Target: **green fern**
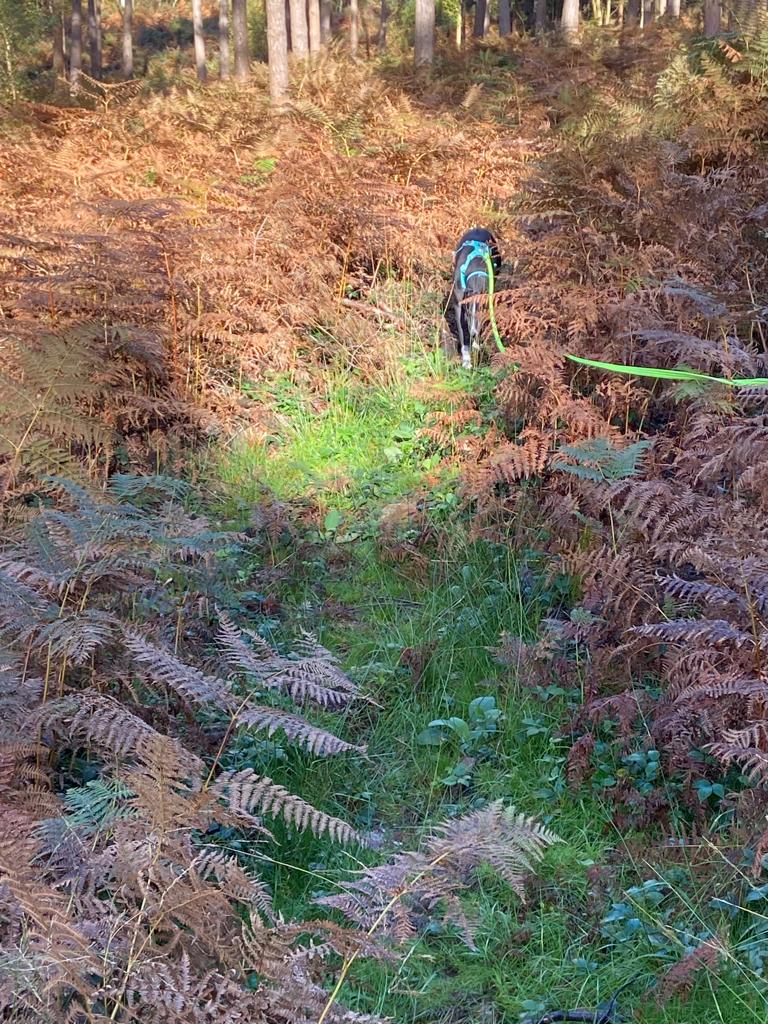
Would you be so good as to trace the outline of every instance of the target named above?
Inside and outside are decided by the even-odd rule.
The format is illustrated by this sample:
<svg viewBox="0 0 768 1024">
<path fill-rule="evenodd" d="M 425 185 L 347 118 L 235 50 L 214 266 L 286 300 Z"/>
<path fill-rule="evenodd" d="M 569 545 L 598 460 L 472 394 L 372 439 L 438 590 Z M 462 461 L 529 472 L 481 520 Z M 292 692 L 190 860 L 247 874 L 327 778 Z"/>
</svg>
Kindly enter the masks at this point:
<svg viewBox="0 0 768 1024">
<path fill-rule="evenodd" d="M 644 440 L 636 442 L 623 449 L 615 449 L 606 438 L 600 437 L 575 445 L 562 446 L 553 460 L 553 469 L 587 480 L 598 482 L 612 482 L 637 476 L 641 470 L 642 458 L 651 446 L 652 442 Z"/>
<path fill-rule="evenodd" d="M 64 818 L 68 825 L 84 836 L 90 837 L 107 831 L 115 822 L 137 816 L 138 812 L 126 802 L 134 795 L 118 778 L 91 780 L 83 786 L 68 790 L 64 796 L 64 801 L 67 811 Z"/>
</svg>

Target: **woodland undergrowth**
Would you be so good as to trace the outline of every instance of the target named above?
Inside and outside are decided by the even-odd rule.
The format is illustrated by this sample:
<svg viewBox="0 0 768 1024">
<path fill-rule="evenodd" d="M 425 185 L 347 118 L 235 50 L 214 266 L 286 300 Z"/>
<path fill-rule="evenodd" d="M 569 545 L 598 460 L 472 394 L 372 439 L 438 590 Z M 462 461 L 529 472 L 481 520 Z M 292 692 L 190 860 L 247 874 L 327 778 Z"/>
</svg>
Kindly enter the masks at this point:
<svg viewBox="0 0 768 1024">
<path fill-rule="evenodd" d="M 3 733 L 0 755 L 2 1002 L 13 1021 L 303 1021 L 372 1019 L 340 1008 L 333 985 L 357 957 L 395 958 L 426 921 L 438 919 L 474 942 L 462 894 L 471 877 L 488 864 L 516 890 L 555 835 L 494 802 L 436 828 L 415 853 L 396 853 L 318 901 L 316 916 L 285 922 L 261 879 L 230 848 L 230 838 L 268 844 L 274 823 L 361 850 L 370 837 L 252 768 L 228 769 L 228 751 L 244 731 L 283 738 L 314 758 L 362 759 L 374 702 L 312 635 L 279 650 L 248 624 L 259 601 L 238 571 L 251 550 L 271 551 L 296 529 L 294 512 L 267 502 L 238 534 L 209 521 L 194 490 L 174 481 L 199 445 L 269 438 L 285 424 L 251 387 L 285 373 L 311 392 L 329 369 L 352 366 L 363 384 L 387 379 L 399 336 L 434 337 L 447 254 L 463 226 L 485 220 L 502 235 L 508 270 L 497 297 L 497 317 L 508 347 L 492 359 L 496 411 L 490 426 L 472 387 L 453 395 L 451 411 L 432 412 L 422 434 L 446 465 L 461 468 L 461 494 L 476 536 L 543 552 L 550 573 L 572 578 L 576 599 L 552 612 L 537 643 L 501 637 L 501 658 L 532 692 L 554 680 L 583 692 L 581 708 L 560 727 L 570 747 L 567 781 L 577 789 L 596 771 L 596 750 L 608 740 L 619 753 L 653 748 L 676 786 L 640 791 L 626 774 L 608 789 L 617 822 L 662 838 L 681 805 L 692 836 L 710 827 L 702 791 L 731 771 L 719 807 L 727 827 L 707 833 L 725 857 L 748 848 L 759 881 L 766 852 L 768 563 L 762 459 L 768 439 L 762 390 L 638 381 L 575 368 L 565 353 L 734 376 L 765 376 L 768 185 L 764 173 L 768 44 L 699 46 L 661 27 L 642 38 L 603 39 L 577 50 L 483 46 L 469 64 L 447 60 L 427 86 L 388 64 L 371 70 L 327 59 L 299 88 L 286 115 L 270 114 L 262 88 L 199 90 L 182 80 L 162 92 L 73 107 L 40 102 L 20 106 L 5 130 L 1 212 L 0 470 L 5 534 L 0 561 Z M 433 555 L 434 533 L 419 529 L 416 499 L 382 522 L 381 554 L 416 566 Z M 675 992 L 721 960 L 725 941 L 706 938 L 668 981 Z M 385 284 L 431 297 L 392 309 Z"/>
</svg>

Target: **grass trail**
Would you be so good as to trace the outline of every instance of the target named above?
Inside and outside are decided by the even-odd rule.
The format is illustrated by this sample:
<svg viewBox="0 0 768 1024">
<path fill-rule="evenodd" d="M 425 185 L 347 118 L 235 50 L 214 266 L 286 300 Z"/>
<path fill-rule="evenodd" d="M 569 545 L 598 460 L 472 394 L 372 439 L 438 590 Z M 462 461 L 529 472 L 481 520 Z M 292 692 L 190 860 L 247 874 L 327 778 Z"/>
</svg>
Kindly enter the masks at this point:
<svg viewBox="0 0 768 1024">
<path fill-rule="evenodd" d="M 394 967 L 356 963 L 344 999 L 360 1010 L 390 1014 L 396 1021 L 509 1022 L 556 1007 L 594 1006 L 635 975 L 622 1006 L 643 1006 L 637 1019 L 653 1024 L 763 1021 L 766 1016 L 758 963 L 743 950 L 728 951 L 731 967 L 715 989 L 705 975 L 685 1004 L 671 999 L 663 1008 L 642 994 L 661 971 L 694 949 L 712 926 L 711 894 L 699 892 L 685 863 L 668 870 L 638 858 L 615 829 L 600 792 L 627 768 L 606 748 L 605 765 L 580 792 L 571 792 L 565 780 L 565 745 L 557 736 L 566 711 L 579 705 L 582 695 L 552 684 L 534 689 L 495 656 L 502 633 L 534 639 L 540 619 L 563 601 L 564 587 L 546 582 L 535 553 L 523 556 L 511 544 L 473 540 L 469 516 L 459 507 L 455 477 L 418 435 L 431 408 L 447 408 L 466 386 L 477 388 L 486 421 L 493 417 L 489 376 L 480 372 L 472 381 L 434 354 L 403 358 L 380 384 L 365 383 L 354 370 L 331 371 L 313 393 L 282 377 L 251 391 L 275 412 L 281 428 L 261 444 L 236 444 L 215 467 L 227 517 L 240 519 L 268 492 L 285 501 L 320 508 L 306 536 L 273 552 L 273 561 L 285 577 L 276 586 L 286 625 L 314 629 L 379 705 L 349 719 L 347 732 L 368 744 L 369 757 L 339 763 L 294 755 L 270 741 L 243 740 L 236 766 L 254 765 L 324 808 L 375 834 L 382 850 L 364 855 L 370 862 L 400 848 L 416 848 L 425 825 L 499 796 L 553 827 L 565 842 L 551 851 L 526 908 L 490 874 L 467 898 L 467 911 L 480 922 L 475 951 L 430 925 L 403 962 Z M 292 837 L 270 861 L 273 888 L 285 912 L 305 912 L 310 901 L 358 866 L 353 857 L 307 837 Z M 378 542 L 381 510 L 417 495 L 432 533 L 425 562 L 387 560 Z M 442 386 L 439 399 L 419 398 L 425 377 Z M 261 625 L 280 640 L 282 627 L 276 618 Z"/>
</svg>

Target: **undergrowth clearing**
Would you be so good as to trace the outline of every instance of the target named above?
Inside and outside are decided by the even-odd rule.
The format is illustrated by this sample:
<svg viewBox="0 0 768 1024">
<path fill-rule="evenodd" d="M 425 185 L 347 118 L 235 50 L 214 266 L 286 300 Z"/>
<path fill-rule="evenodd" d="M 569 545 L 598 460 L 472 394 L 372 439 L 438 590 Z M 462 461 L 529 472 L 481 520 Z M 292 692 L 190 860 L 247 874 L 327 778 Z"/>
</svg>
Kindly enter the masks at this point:
<svg viewBox="0 0 768 1024">
<path fill-rule="evenodd" d="M 346 1002 L 362 1010 L 390 1015 L 396 1020 L 512 1020 L 556 1005 L 595 1005 L 632 979 L 623 1006 L 636 1005 L 643 1021 L 760 1020 L 765 1013 L 755 928 L 730 946 L 727 982 L 715 985 L 708 974 L 678 1003 L 673 985 L 661 1006 L 647 1000 L 659 977 L 723 927 L 725 904 L 717 894 L 730 872 L 718 847 L 689 835 L 690 818 L 680 806 L 661 846 L 648 846 L 642 828 L 622 830 L 615 825 L 609 792 L 623 777 L 678 804 L 646 728 L 636 733 L 634 748 L 621 755 L 607 733 L 595 778 L 575 791 L 568 786 L 567 762 L 571 739 L 561 726 L 580 712 L 587 673 L 567 687 L 553 674 L 535 686 L 499 641 L 507 633 L 531 644 L 541 633 L 541 620 L 567 602 L 572 586 L 564 576 L 548 579 L 541 546 L 520 550 L 517 525 L 490 541 L 478 536 L 472 516 L 458 497 L 455 466 L 437 464 L 426 427 L 430 414 L 449 413 L 470 393 L 492 421 L 496 414 L 491 375 L 466 373 L 420 347 L 394 357 L 385 384 L 362 385 L 356 372 L 320 378 L 317 388 L 302 392 L 283 378 L 271 386 L 272 407 L 285 417 L 281 431 L 258 445 L 242 443 L 207 467 L 206 476 L 222 483 L 222 515 L 243 526 L 266 485 L 299 532 L 256 569 L 256 584 L 268 593 L 265 630 L 279 637 L 284 623 L 316 631 L 382 707 L 364 725 L 370 759 L 340 776 L 332 764 L 292 759 L 286 751 L 249 745 L 237 755 L 274 773 L 277 756 L 280 779 L 336 813 L 354 811 L 354 824 L 373 830 L 377 845 L 417 847 L 426 822 L 502 797 L 556 828 L 568 848 L 552 850 L 529 909 L 513 909 L 490 875 L 470 897 L 467 911 L 478 918 L 477 950 L 463 952 L 437 928 L 428 929 L 404 964 L 389 970 L 369 964 L 354 969 Z M 314 889 L 352 869 L 346 857 L 306 855 L 274 866 L 273 885 L 292 913 L 302 914 Z M 456 429 L 451 442 L 472 444 L 477 434 Z M 431 402 L 419 399 L 430 380 Z M 359 430 L 350 434 L 350 408 Z"/>
<path fill-rule="evenodd" d="M 201 1020 L 310 1024 L 392 1015 L 395 1021 L 506 1024 L 558 1007 L 595 1006 L 628 982 L 620 1005 L 651 1024 L 766 1019 L 766 646 L 767 566 L 764 391 L 611 377 L 567 363 L 566 353 L 740 377 L 765 375 L 768 180 L 764 172 L 768 46 L 704 43 L 662 25 L 643 36 L 603 33 L 577 50 L 520 42 L 479 46 L 467 60 L 446 59 L 433 79 L 411 77 L 391 59 L 369 66 L 326 59 L 302 83 L 285 115 L 270 113 L 261 87 L 196 89 L 181 73 L 114 107 L 24 103 L 4 123 L 0 266 L 4 275 L 1 428 L 5 538 L 0 565 L 4 733 L 0 758 L 3 997 L 12 1021 Z M 461 229 L 481 220 L 501 234 L 506 262 L 496 303 L 507 350 L 470 375 L 445 358 L 439 328 L 448 255 Z M 504 818 L 498 798 L 532 818 Z"/>
</svg>

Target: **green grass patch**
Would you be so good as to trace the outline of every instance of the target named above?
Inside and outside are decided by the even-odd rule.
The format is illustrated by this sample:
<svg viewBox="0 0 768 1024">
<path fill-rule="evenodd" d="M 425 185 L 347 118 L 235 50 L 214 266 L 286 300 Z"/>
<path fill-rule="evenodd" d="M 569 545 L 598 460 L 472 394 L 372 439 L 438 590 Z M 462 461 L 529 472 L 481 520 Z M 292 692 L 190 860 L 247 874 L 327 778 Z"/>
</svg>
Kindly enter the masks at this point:
<svg viewBox="0 0 768 1024">
<path fill-rule="evenodd" d="M 654 980 L 726 922 L 733 933 L 733 913 L 714 904 L 687 864 L 668 869 L 628 853 L 629 836 L 617 834 L 598 782 L 573 793 L 564 782 L 568 742 L 559 735 L 563 721 L 580 706 L 581 694 L 554 685 L 543 692 L 497 660 L 495 650 L 503 632 L 533 640 L 542 617 L 557 609 L 564 593 L 539 572 L 535 554 L 516 553 L 511 543 L 473 540 L 469 514 L 460 508 L 449 473 L 434 483 L 435 456 L 418 436 L 432 405 L 414 397 L 413 380 L 430 373 L 446 382 L 446 404 L 467 379 L 451 369 L 417 358 L 402 363 L 384 386 L 368 386 L 353 372 L 332 375 L 310 394 L 283 377 L 254 393 L 280 417 L 281 428 L 262 445 L 239 445 L 227 453 L 217 472 L 229 516 L 259 501 L 266 489 L 284 500 L 310 500 L 339 515 L 326 520 L 326 532 L 300 539 L 303 549 L 272 553 L 273 561 L 291 563 L 290 578 L 278 585 L 283 624 L 261 624 L 279 639 L 301 627 L 315 631 L 378 705 L 351 710 L 343 732 L 368 746 L 368 756 L 321 760 L 244 738 L 231 767 L 253 766 L 325 809 L 378 836 L 381 849 L 359 855 L 368 864 L 401 849 L 416 848 L 429 824 L 499 797 L 549 824 L 565 842 L 549 852 L 526 907 L 490 873 L 466 897 L 467 912 L 478 921 L 477 949 L 467 949 L 457 937 L 430 924 L 397 965 L 358 962 L 345 986 L 344 1001 L 360 1010 L 387 1014 L 399 1022 L 484 1021 L 505 1024 L 558 1007 L 595 1006 L 637 975 L 622 1001 L 622 1009 L 642 1006 L 638 1018 L 650 1024 L 764 1021 L 766 1014 L 762 961 L 768 942 L 749 919 L 741 927 L 745 936 L 724 958 L 728 966 L 717 981 L 703 972 L 688 999 L 659 1005 L 646 993 Z M 279 847 L 253 855 L 286 916 L 311 913 L 312 899 L 361 866 L 356 854 L 278 829 Z M 434 528 L 425 565 L 387 562 L 376 545 L 380 508 L 417 490 Z M 480 407 L 494 416 L 485 392 Z"/>
</svg>

